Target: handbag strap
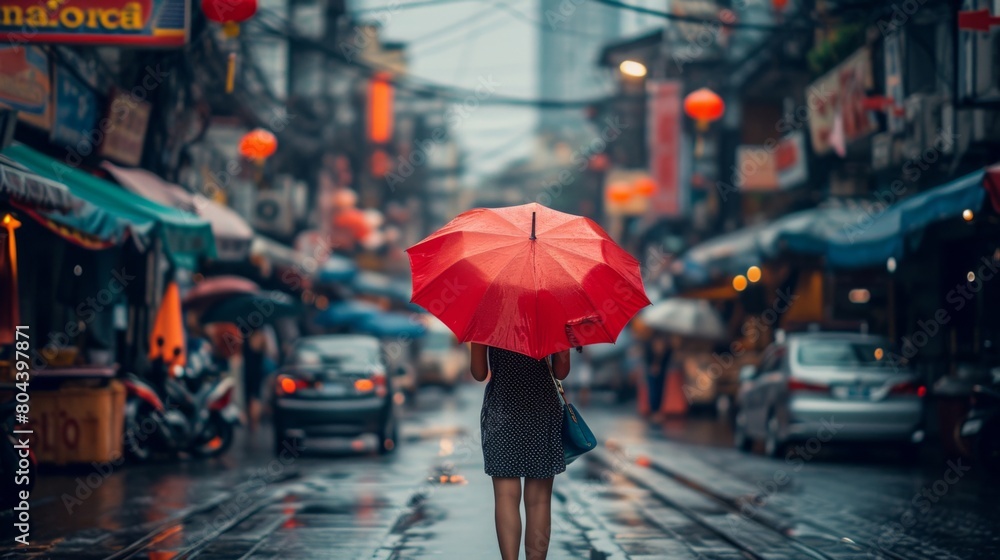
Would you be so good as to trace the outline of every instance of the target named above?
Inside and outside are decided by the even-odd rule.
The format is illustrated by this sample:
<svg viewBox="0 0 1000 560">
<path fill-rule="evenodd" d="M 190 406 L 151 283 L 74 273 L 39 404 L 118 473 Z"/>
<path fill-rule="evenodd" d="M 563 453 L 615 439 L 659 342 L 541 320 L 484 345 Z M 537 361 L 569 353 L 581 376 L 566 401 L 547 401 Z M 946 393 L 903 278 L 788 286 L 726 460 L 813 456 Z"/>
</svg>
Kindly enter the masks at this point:
<svg viewBox="0 0 1000 560">
<path fill-rule="evenodd" d="M 558 393 L 561 397 L 565 405 L 565 409 L 569 414 L 572 421 L 577 424 L 578 420 L 574 410 L 571 406 L 562 384 L 554 375 L 553 367 L 548 357 L 543 359 L 547 366 L 551 378 Z"/>
</svg>

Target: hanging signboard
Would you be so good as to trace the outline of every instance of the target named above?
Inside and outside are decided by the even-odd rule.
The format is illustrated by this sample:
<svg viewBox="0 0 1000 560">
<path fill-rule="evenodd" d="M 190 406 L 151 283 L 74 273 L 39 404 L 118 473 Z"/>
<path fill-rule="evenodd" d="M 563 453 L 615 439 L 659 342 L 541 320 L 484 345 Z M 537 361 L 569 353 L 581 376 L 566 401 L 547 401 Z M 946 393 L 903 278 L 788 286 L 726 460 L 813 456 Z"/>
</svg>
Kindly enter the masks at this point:
<svg viewBox="0 0 1000 560">
<path fill-rule="evenodd" d="M 77 77 L 73 72 L 62 66 L 56 65 L 54 75 L 55 122 L 52 129 L 51 139 L 53 143 L 64 145 L 74 150 L 81 156 L 85 156 L 95 148 L 94 144 L 98 139 L 96 127 L 99 115 L 99 99 L 89 85 Z"/>
<path fill-rule="evenodd" d="M 51 83 L 48 54 L 40 47 L 23 47 L 12 45 L 0 47 L 0 106 L 18 111 L 18 120 L 49 131 L 52 122 Z M 0 6 L 0 11 L 7 9 Z"/>
<path fill-rule="evenodd" d="M 14 45 L 29 43 L 105 45 L 127 45 L 149 47 L 179 47 L 187 42 L 191 11 L 188 0 L 56 0 L 45 3 L 37 0 L 3 0 L 0 10 L 0 34 Z"/>
<path fill-rule="evenodd" d="M 865 108 L 863 104 L 868 92 L 872 87 L 873 81 L 870 49 L 861 48 L 836 67 L 811 84 L 807 93 L 809 109 L 809 126 L 812 147 L 816 154 L 823 155 L 833 150 L 841 135 L 845 144 L 862 138 L 876 131 L 877 123 L 871 111 Z"/>
<path fill-rule="evenodd" d="M 763 145 L 742 145 L 737 148 L 737 167 L 740 189 L 747 191 L 769 191 L 792 188 L 802 184 L 808 179 L 808 172 L 805 147 L 805 135 L 803 131 L 796 131 L 775 142 L 771 141 Z"/>
<path fill-rule="evenodd" d="M 123 91 L 114 91 L 107 115 L 107 125 L 99 151 L 99 156 L 130 166 L 139 166 L 142 155 L 144 142 L 151 109 L 150 103 L 136 99 L 127 92 Z"/>
<path fill-rule="evenodd" d="M 650 174 L 657 187 L 650 197 L 650 209 L 658 216 L 676 216 L 682 213 L 686 200 L 680 179 L 681 127 L 681 89 L 679 81 L 648 82 L 648 139 L 647 143 L 650 162 Z"/>
</svg>

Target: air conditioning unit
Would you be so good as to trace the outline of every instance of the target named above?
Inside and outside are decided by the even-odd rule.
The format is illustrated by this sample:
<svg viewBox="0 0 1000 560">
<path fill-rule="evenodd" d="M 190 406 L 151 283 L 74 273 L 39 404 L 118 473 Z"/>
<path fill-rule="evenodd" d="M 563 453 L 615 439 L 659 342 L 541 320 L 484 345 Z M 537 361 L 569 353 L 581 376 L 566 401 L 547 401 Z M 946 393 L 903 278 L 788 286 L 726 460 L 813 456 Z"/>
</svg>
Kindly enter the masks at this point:
<svg viewBox="0 0 1000 560">
<path fill-rule="evenodd" d="M 251 222 L 254 228 L 263 233 L 267 233 L 273 236 L 288 237 L 295 232 L 295 223 L 292 200 L 287 192 L 271 190 L 259 191 L 253 206 L 252 218 Z"/>
</svg>

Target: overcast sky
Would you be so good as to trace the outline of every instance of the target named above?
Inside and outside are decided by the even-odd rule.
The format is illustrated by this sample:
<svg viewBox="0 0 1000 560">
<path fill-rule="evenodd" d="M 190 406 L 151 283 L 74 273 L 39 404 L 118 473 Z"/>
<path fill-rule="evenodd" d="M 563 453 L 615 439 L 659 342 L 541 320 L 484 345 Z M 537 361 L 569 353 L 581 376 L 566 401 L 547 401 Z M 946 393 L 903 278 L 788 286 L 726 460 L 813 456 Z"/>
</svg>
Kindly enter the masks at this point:
<svg viewBox="0 0 1000 560">
<path fill-rule="evenodd" d="M 477 2 L 458 2 L 420 8 L 365 12 L 362 17 L 383 23 L 384 40 L 407 42 L 411 75 L 450 85 L 471 89 L 490 77 L 498 84 L 496 95 L 537 98 L 536 62 L 537 26 L 519 19 L 493 4 Z M 505 162 L 528 153 L 537 115 L 535 109 L 488 106 L 480 107 L 459 113 L 464 117 L 452 131 L 458 134 L 473 174 L 493 171 Z M 504 0 L 510 9 L 515 9 L 536 20 L 537 0 Z M 414 0 L 355 0 L 351 8 L 375 8 Z"/>
</svg>

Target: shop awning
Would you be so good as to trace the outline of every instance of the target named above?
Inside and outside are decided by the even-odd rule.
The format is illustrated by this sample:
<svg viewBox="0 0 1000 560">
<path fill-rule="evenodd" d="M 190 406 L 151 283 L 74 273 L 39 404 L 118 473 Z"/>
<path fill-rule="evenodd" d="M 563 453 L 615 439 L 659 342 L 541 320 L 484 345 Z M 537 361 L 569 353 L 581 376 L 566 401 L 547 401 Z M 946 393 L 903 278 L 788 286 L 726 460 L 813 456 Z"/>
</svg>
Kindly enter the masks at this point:
<svg viewBox="0 0 1000 560">
<path fill-rule="evenodd" d="M 199 194 L 191 193 L 180 186 L 166 181 L 155 174 L 143 169 L 121 167 L 105 161 L 102 166 L 123 186 L 131 192 L 158 203 L 199 215 L 210 223 L 216 247 L 216 259 L 227 261 L 237 261 L 246 259 L 249 255 L 254 232 L 250 225 L 241 216 L 231 209 Z"/>
<path fill-rule="evenodd" d="M 74 198 L 66 186 L 58 182 L 50 180 L 31 172 L 6 156 L 0 154 L 0 197 L 6 198 L 20 204 L 34 209 L 66 212 L 74 208 Z"/>
<path fill-rule="evenodd" d="M 140 232 L 153 230 L 163 242 L 164 252 L 176 265 L 193 269 L 199 256 L 216 257 L 215 248 L 210 225 L 207 221 L 193 214 L 162 205 L 132 193 L 115 185 L 35 151 L 21 144 L 15 144 L 4 150 L 6 154 L 38 174 L 66 185 L 74 195 L 87 201 L 117 219 L 127 221 L 130 228 Z"/>
<path fill-rule="evenodd" d="M 727 279 L 738 274 L 745 274 L 748 268 L 760 264 L 762 259 L 758 239 L 759 234 L 766 225 L 755 225 L 710 239 L 691 248 L 681 258 L 681 268 L 677 275 L 678 281 L 683 285 L 702 285 L 722 279 Z"/>
<path fill-rule="evenodd" d="M 845 229 L 844 233 L 830 240 L 826 255 L 828 264 L 833 267 L 848 268 L 862 268 L 884 265 L 889 257 L 900 258 L 904 255 L 909 236 L 921 231 L 932 223 L 949 219 L 960 219 L 964 209 L 979 211 L 986 196 L 983 183 L 984 171 L 979 170 L 940 186 L 904 200 L 888 209 L 882 217 L 875 219 L 870 227 L 852 231 Z"/>
</svg>

